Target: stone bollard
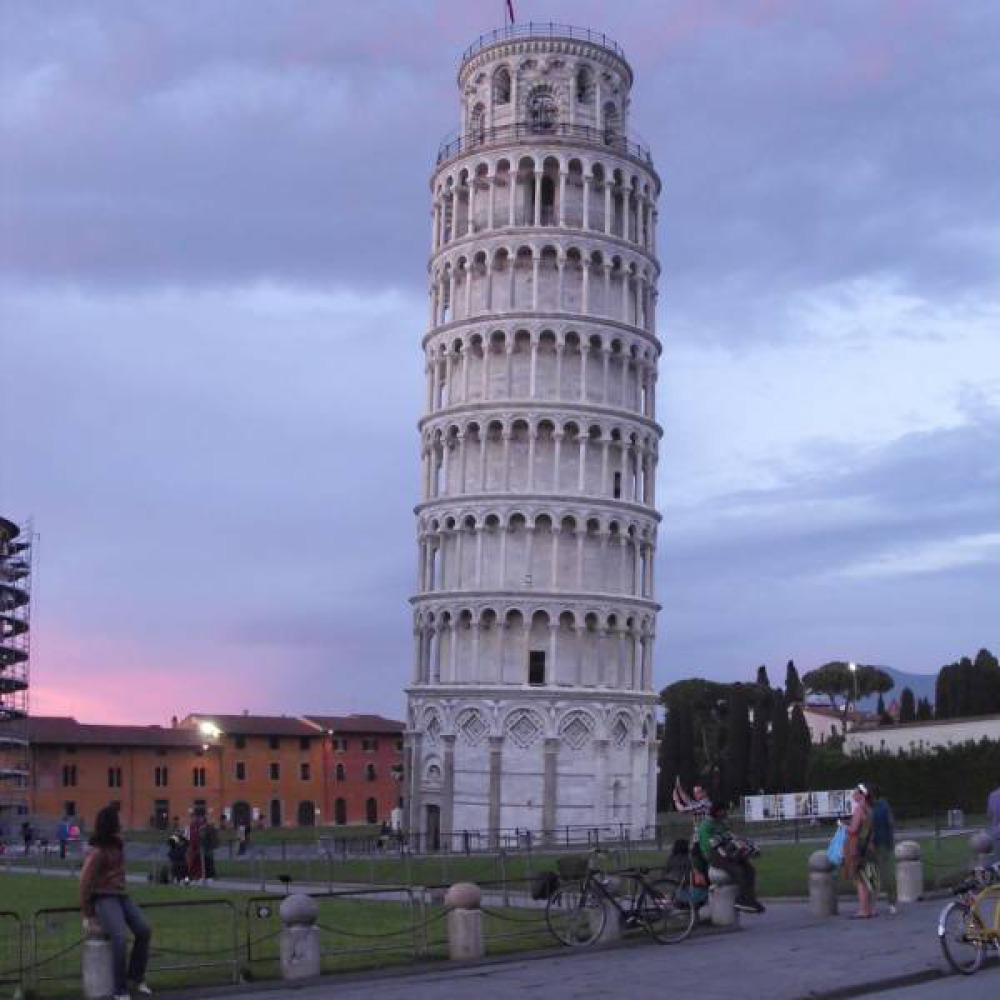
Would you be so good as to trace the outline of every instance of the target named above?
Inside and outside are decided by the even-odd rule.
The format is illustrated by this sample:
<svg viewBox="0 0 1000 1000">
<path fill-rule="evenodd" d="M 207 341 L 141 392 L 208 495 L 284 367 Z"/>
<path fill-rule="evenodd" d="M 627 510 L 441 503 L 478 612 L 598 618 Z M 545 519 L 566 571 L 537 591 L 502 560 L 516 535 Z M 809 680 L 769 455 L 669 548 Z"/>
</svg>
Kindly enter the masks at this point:
<svg viewBox="0 0 1000 1000">
<path fill-rule="evenodd" d="M 736 901 L 738 893 L 738 886 L 728 873 L 714 867 L 709 868 L 711 922 L 713 926 L 728 927 L 739 927 L 739 912 L 736 908 Z"/>
<path fill-rule="evenodd" d="M 994 859 L 993 854 L 993 841 L 991 835 L 984 830 L 971 835 L 969 842 L 972 855 L 972 867 L 983 867 L 991 865 Z"/>
<path fill-rule="evenodd" d="M 447 909 L 447 922 L 450 959 L 456 961 L 480 959 L 485 956 L 485 944 L 482 931 L 481 890 L 476 884 L 468 882 L 459 882 L 450 887 L 444 897 L 444 903 Z"/>
<path fill-rule="evenodd" d="M 86 931 L 86 937 L 82 946 L 82 995 L 85 1000 L 103 1000 L 114 995 L 113 953 L 110 938 L 100 929 Z"/>
<path fill-rule="evenodd" d="M 281 975 L 283 980 L 295 980 L 318 976 L 321 968 L 320 930 L 316 925 L 319 909 L 317 902 L 306 894 L 297 893 L 287 896 L 281 903 L 279 912 L 283 927 L 280 933 L 280 953 Z"/>
<path fill-rule="evenodd" d="M 921 848 L 918 842 L 910 840 L 898 842 L 895 848 L 897 898 L 899 903 L 912 903 L 922 899 L 924 886 L 923 864 L 921 858 Z"/>
<path fill-rule="evenodd" d="M 808 887 L 809 911 L 816 916 L 832 916 L 838 914 L 837 869 L 828 858 L 826 850 L 812 852 L 808 860 Z"/>
</svg>

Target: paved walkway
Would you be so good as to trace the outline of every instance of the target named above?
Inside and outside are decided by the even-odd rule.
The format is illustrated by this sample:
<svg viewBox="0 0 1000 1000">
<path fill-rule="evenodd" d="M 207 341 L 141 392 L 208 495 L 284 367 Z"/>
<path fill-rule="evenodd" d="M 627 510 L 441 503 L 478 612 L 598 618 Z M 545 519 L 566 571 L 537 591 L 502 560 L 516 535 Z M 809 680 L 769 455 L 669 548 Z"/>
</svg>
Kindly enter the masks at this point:
<svg viewBox="0 0 1000 1000">
<path fill-rule="evenodd" d="M 941 900 L 904 907 L 897 916 L 882 915 L 871 921 L 854 921 L 845 916 L 823 920 L 809 915 L 804 903 L 773 903 L 764 917 L 744 917 L 742 929 L 731 933 L 697 932 L 688 942 L 662 947 L 644 939 L 605 949 L 561 950 L 532 956 L 465 966 L 436 965 L 432 971 L 338 976 L 296 989 L 263 985 L 253 990 L 226 991 L 231 998 L 274 1000 L 292 995 L 298 1000 L 333 1000 L 364 996 L 366 1000 L 412 1000 L 427 997 L 436 1000 L 506 1000 L 515 997 L 555 1000 L 666 996 L 708 1000 L 819 1000 L 871 995 L 894 1000 L 984 1000 L 1000 996 L 1000 962 L 993 958 L 974 978 L 950 977 L 935 934 Z"/>
</svg>

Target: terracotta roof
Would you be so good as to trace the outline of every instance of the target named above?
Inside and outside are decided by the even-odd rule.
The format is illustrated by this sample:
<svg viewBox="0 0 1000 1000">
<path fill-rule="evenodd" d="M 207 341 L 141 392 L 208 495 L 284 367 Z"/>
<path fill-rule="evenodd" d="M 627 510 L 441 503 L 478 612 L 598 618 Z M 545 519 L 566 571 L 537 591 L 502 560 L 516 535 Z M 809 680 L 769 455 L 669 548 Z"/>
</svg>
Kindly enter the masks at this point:
<svg viewBox="0 0 1000 1000">
<path fill-rule="evenodd" d="M 390 719 L 377 715 L 360 715 L 334 716 L 308 715 L 307 719 L 326 730 L 336 733 L 369 733 L 380 734 L 389 733 L 398 734 L 404 732 L 405 724 L 401 721 Z"/>
<path fill-rule="evenodd" d="M 179 727 L 194 728 L 202 721 L 214 723 L 224 734 L 233 735 L 285 736 L 294 737 L 317 737 L 321 735 L 316 726 L 302 718 L 291 716 L 263 716 L 244 714 L 219 714 L 198 712 L 189 714 L 179 723 Z"/>
<path fill-rule="evenodd" d="M 37 744 L 54 744 L 116 746 L 199 747 L 207 741 L 198 731 L 166 728 L 159 726 L 139 726 L 83 724 L 71 717 L 30 716 L 28 720 L 28 735 L 31 742 Z"/>
</svg>

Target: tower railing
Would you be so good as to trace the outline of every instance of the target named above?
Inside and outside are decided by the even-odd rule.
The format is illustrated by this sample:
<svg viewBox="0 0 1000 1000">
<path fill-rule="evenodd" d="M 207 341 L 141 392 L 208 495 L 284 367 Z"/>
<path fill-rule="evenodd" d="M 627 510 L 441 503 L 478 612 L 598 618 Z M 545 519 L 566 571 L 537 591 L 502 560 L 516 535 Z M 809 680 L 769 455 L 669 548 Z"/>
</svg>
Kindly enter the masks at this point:
<svg viewBox="0 0 1000 1000">
<path fill-rule="evenodd" d="M 479 52 L 495 44 L 512 39 L 537 37 L 542 38 L 564 38 L 590 42 L 612 51 L 624 61 L 627 61 L 622 47 L 613 39 L 603 33 L 556 22 L 529 22 L 517 23 L 482 34 L 464 52 L 461 60 L 463 64 L 470 58 Z"/>
<path fill-rule="evenodd" d="M 543 125 L 532 122 L 518 122 L 510 124 L 483 128 L 460 135 L 452 133 L 444 139 L 439 147 L 437 161 L 438 165 L 457 156 L 479 149 L 523 139 L 538 141 L 554 138 L 562 138 L 588 142 L 634 158 L 652 166 L 652 157 L 649 147 L 613 130 L 586 125 L 557 122 Z"/>
</svg>

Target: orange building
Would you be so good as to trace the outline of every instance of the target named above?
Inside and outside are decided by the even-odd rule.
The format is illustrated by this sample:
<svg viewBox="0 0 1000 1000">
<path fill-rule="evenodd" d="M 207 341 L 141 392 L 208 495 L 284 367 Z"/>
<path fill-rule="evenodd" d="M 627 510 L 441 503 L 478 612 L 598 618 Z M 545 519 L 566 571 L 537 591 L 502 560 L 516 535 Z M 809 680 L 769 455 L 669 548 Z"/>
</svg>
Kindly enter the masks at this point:
<svg viewBox="0 0 1000 1000">
<path fill-rule="evenodd" d="M 222 817 L 233 825 L 308 826 L 333 823 L 330 814 L 324 810 L 324 775 L 323 730 L 310 722 L 296 717 L 195 713 L 184 718 L 177 729 L 209 733 L 216 739 L 222 784 L 219 793 Z"/>
<path fill-rule="evenodd" d="M 326 777 L 325 813 L 337 824 L 389 822 L 394 809 L 401 806 L 403 745 L 404 723 L 374 715 L 328 716 L 309 715 L 307 720 L 320 727 L 326 737 L 324 744 L 324 766 Z"/>
<path fill-rule="evenodd" d="M 33 717 L 29 718 L 30 762 L 29 795 L 31 815 L 56 821 L 63 816 L 77 817 L 85 826 L 92 825 L 96 811 L 114 801 L 120 804 L 122 824 L 127 829 L 168 825 L 176 816 L 186 821 L 189 811 L 199 804 L 209 808 L 218 806 L 220 783 L 219 758 L 216 742 L 193 730 L 169 729 L 157 726 L 118 726 L 82 724 L 69 717 Z"/>
<path fill-rule="evenodd" d="M 402 773 L 402 723 L 377 716 L 333 716 L 297 717 L 194 713 L 166 728 L 158 726 L 117 726 L 82 724 L 69 717 L 31 717 L 29 721 L 30 756 L 30 812 L 36 819 L 55 821 L 68 814 L 88 827 L 99 809 L 113 801 L 119 803 L 124 828 L 168 827 L 177 819 L 185 822 L 193 808 L 203 805 L 215 821 L 225 825 L 302 826 L 371 823 L 389 820 L 399 801 Z"/>
</svg>

